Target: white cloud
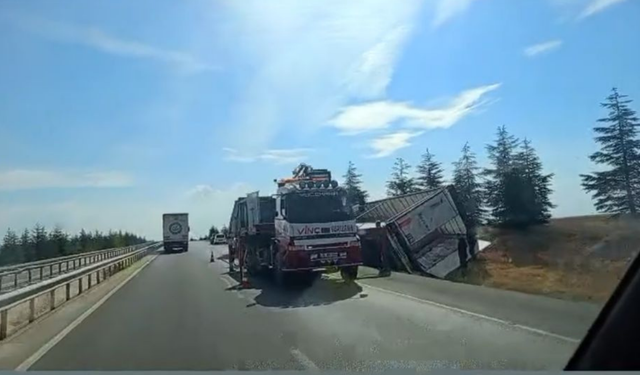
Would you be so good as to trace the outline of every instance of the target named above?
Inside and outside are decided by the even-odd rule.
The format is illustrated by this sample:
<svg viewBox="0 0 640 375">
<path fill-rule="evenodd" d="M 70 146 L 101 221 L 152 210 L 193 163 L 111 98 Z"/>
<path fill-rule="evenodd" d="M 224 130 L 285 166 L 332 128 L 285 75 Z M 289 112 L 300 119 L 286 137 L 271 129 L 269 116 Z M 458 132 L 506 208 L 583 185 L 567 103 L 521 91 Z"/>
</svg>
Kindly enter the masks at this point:
<svg viewBox="0 0 640 375">
<path fill-rule="evenodd" d="M 98 188 L 125 187 L 133 185 L 133 178 L 129 174 L 118 171 L 105 171 L 91 172 L 69 171 L 56 171 L 18 169 L 14 170 L 0 171 L 0 190 L 17 190 L 32 189 L 55 188 L 82 188 L 87 187 Z"/>
<path fill-rule="evenodd" d="M 435 16 L 432 23 L 432 27 L 438 27 L 442 25 L 448 21 L 452 18 L 460 14 L 465 12 L 471 5 L 475 0 L 437 0 L 435 12 Z"/>
<path fill-rule="evenodd" d="M 376 158 L 380 158 L 388 156 L 400 149 L 410 146 L 409 140 L 422 134 L 424 132 L 414 132 L 401 131 L 383 135 L 370 141 L 369 146 L 376 152 L 369 157 Z"/>
<path fill-rule="evenodd" d="M 280 149 L 275 149 L 265 150 L 264 152 L 256 154 L 250 154 L 242 153 L 235 149 L 231 148 L 222 148 L 225 153 L 225 160 L 238 162 L 249 163 L 259 161 L 271 162 L 277 164 L 288 164 L 300 162 L 308 158 L 308 154 L 315 150 L 308 148 Z"/>
<path fill-rule="evenodd" d="M 119 38 L 95 27 L 82 27 L 20 14 L 12 14 L 7 16 L 14 24 L 42 37 L 63 43 L 78 44 L 109 54 L 127 57 L 152 59 L 177 66 L 188 72 L 198 72 L 208 70 L 218 69 L 218 67 L 204 62 L 186 52 L 165 49 L 153 46 L 134 40 Z"/>
<path fill-rule="evenodd" d="M 529 46 L 524 49 L 524 54 L 529 57 L 533 57 L 542 54 L 547 53 L 559 48 L 564 43 L 560 40 L 551 40 L 545 42 Z"/>
<path fill-rule="evenodd" d="M 394 124 L 399 123 L 405 127 L 429 129 L 450 127 L 477 108 L 489 102 L 483 99 L 484 95 L 498 88 L 502 84 L 492 84 L 471 89 L 464 91 L 459 94 L 443 107 L 427 109 L 414 106 L 409 103 L 386 101 L 372 102 L 350 106 L 341 109 L 337 116 L 329 121 L 329 125 L 338 129 L 345 135 L 354 135 L 370 131 L 388 128 Z"/>
<path fill-rule="evenodd" d="M 583 19 L 599 13 L 612 6 L 626 1 L 627 0 L 590 0 L 587 5 L 580 14 L 578 18 Z"/>
<path fill-rule="evenodd" d="M 356 2 L 337 0 L 285 0 L 277 1 L 245 0 L 228 2 L 223 11 L 223 17 L 230 21 L 212 31 L 225 40 L 243 40 L 230 54 L 222 57 L 234 62 L 250 62 L 241 84 L 236 89 L 241 93 L 236 103 L 230 109 L 233 128 L 227 136 L 229 146 L 238 149 L 264 150 L 272 147 L 271 143 L 278 133 L 285 133 L 299 141 L 310 135 L 334 113 L 336 109 L 354 99 L 369 99 L 383 95 L 392 78 L 395 65 L 404 45 L 407 41 L 421 6 L 422 0 L 409 0 L 398 2 L 383 0 Z"/>
<path fill-rule="evenodd" d="M 409 28 L 406 26 L 400 26 L 385 35 L 370 49 L 364 53 L 352 68 L 347 78 L 347 83 L 348 91 L 352 96 L 368 98 L 383 96 L 387 87 L 391 81 L 396 61 L 403 45 L 409 34 Z"/>
</svg>

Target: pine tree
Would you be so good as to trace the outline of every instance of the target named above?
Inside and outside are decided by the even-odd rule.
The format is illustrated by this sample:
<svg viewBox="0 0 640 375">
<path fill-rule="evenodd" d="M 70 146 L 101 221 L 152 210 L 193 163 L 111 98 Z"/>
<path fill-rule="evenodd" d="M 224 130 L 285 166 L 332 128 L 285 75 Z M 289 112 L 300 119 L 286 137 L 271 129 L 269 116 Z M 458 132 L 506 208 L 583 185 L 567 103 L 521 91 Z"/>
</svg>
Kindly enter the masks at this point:
<svg viewBox="0 0 640 375">
<path fill-rule="evenodd" d="M 22 254 L 23 254 L 23 260 L 26 262 L 36 261 L 36 256 L 30 233 L 28 229 L 24 229 L 19 241 Z"/>
<path fill-rule="evenodd" d="M 89 251 L 89 249 L 91 238 L 90 234 L 89 234 L 83 229 L 81 229 L 79 236 L 79 252 L 84 252 Z"/>
<path fill-rule="evenodd" d="M 66 255 L 70 253 L 68 246 L 69 239 L 67 234 L 57 225 L 49 235 L 51 244 L 52 246 L 52 250 L 53 256 L 62 256 Z"/>
<path fill-rule="evenodd" d="M 362 189 L 361 184 L 362 186 L 361 176 L 363 175 L 357 173 L 357 169 L 353 163 L 349 161 L 347 170 L 344 176 L 343 175 L 344 180 L 343 187 L 346 189 L 348 202 L 352 205 L 356 204 L 362 206 L 366 203 L 366 199 L 368 198 L 368 193 Z"/>
<path fill-rule="evenodd" d="M 613 88 L 611 93 L 601 105 L 610 111 L 607 117 L 596 120 L 604 125 L 593 127 L 596 134 L 595 141 L 601 145 L 601 149 L 589 156 L 592 162 L 610 167 L 610 169 L 581 175 L 583 188 L 588 192 L 592 193 L 596 209 L 602 212 L 637 214 L 640 201 L 640 141 L 637 137 L 639 122 L 636 112 L 628 106 L 633 101 L 628 99 L 626 95 L 619 94 L 616 88 Z"/>
<path fill-rule="evenodd" d="M 417 179 L 417 185 L 422 189 L 433 189 L 441 187 L 443 184 L 443 170 L 441 164 L 435 160 L 434 155 L 430 153 L 428 147 L 422 157 L 421 163 L 417 167 L 418 176 Z"/>
<path fill-rule="evenodd" d="M 391 179 L 387 183 L 387 194 L 390 196 L 398 196 L 418 191 L 415 182 L 415 180 L 409 176 L 410 169 L 410 165 L 405 162 L 403 158 L 397 158 L 394 164 Z"/>
<path fill-rule="evenodd" d="M 23 255 L 20 248 L 19 239 L 16 233 L 9 228 L 3 239 L 3 243 L 0 252 L 0 264 L 5 265 L 11 264 L 15 264 L 23 262 Z"/>
<path fill-rule="evenodd" d="M 520 150 L 515 158 L 518 170 L 522 177 L 522 201 L 523 205 L 522 209 L 526 224 L 543 223 L 547 223 L 551 215 L 550 211 L 554 206 L 549 199 L 552 192 L 550 186 L 554 174 L 544 174 L 542 169 L 542 164 L 533 147 L 528 139 L 524 139 Z"/>
<path fill-rule="evenodd" d="M 515 166 L 514 157 L 515 151 L 519 144 L 518 139 L 508 133 L 504 125 L 498 128 L 495 144 L 486 146 L 491 167 L 484 169 L 483 174 L 486 180 L 484 184 L 484 192 L 486 203 L 490 210 L 491 220 L 494 224 L 508 224 L 514 221 L 517 211 L 516 207 L 517 203 L 516 199 L 521 183 Z"/>
<path fill-rule="evenodd" d="M 49 250 L 48 238 L 46 228 L 40 224 L 36 224 L 32 231 L 32 235 L 31 240 L 34 248 L 36 259 L 39 260 L 46 259 L 50 257 Z"/>
<path fill-rule="evenodd" d="M 482 206 L 482 188 L 481 184 L 478 180 L 478 174 L 480 169 L 477 164 L 475 153 L 472 152 L 467 142 L 462 149 L 462 154 L 459 160 L 454 162 L 453 183 L 457 193 L 461 208 L 464 212 L 467 226 L 470 229 L 477 227 L 481 222 L 484 215 L 484 210 Z"/>
</svg>

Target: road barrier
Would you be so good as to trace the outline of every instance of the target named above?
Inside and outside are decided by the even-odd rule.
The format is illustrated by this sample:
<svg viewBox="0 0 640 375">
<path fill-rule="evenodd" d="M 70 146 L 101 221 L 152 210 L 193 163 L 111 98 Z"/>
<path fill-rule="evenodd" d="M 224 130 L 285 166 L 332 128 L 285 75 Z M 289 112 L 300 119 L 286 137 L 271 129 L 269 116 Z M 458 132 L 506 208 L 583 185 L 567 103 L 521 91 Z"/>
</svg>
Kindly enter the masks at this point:
<svg viewBox="0 0 640 375">
<path fill-rule="evenodd" d="M 34 321 L 38 318 L 59 307 L 66 302 L 80 295 L 85 291 L 101 283 L 114 274 L 128 267 L 153 251 L 158 250 L 160 243 L 155 242 L 134 251 L 123 254 L 65 274 L 0 295 L 0 340 L 4 340 L 11 334 Z M 16 327 L 9 332 L 10 318 L 14 318 Z M 60 303 L 56 303 L 57 292 L 64 290 Z M 18 310 L 27 307 L 26 314 L 21 314 Z M 18 312 L 12 317 L 12 311 Z M 71 292 L 75 286 L 75 294 Z M 25 319 L 26 323 L 20 322 Z"/>
<path fill-rule="evenodd" d="M 58 275 L 72 271 L 91 264 L 128 253 L 149 245 L 151 242 L 126 247 L 106 249 L 67 256 L 26 263 L 0 268 L 0 294 L 40 281 Z"/>
</svg>

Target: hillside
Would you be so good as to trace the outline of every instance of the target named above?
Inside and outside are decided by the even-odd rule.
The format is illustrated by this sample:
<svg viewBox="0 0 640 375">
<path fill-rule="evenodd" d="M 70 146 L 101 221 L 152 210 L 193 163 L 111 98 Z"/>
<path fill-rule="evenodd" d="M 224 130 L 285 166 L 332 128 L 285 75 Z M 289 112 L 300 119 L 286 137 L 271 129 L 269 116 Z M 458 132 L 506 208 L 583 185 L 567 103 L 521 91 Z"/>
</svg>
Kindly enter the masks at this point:
<svg viewBox="0 0 640 375">
<path fill-rule="evenodd" d="M 640 220 L 628 217 L 616 217 L 608 215 L 587 216 L 553 219 L 549 224 L 521 231 L 498 229 L 485 227 L 480 231 L 481 237 L 491 241 L 492 245 L 481 254 L 471 263 L 466 271 L 459 270 L 448 278 L 455 281 L 545 295 L 560 298 L 586 300 L 602 303 L 608 298 L 624 273 L 628 265 L 640 248 Z"/>
</svg>

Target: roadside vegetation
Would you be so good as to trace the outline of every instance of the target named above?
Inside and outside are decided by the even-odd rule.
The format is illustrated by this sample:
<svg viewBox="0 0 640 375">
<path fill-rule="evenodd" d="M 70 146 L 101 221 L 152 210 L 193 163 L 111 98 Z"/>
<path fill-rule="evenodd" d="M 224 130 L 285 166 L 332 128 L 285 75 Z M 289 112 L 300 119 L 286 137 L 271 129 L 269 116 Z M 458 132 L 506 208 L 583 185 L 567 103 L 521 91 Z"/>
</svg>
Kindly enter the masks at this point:
<svg viewBox="0 0 640 375">
<path fill-rule="evenodd" d="M 455 188 L 462 213 L 467 225 L 478 237 L 492 242 L 491 246 L 470 263 L 466 270 L 458 270 L 449 276 L 450 280 L 564 298 L 590 300 L 602 303 L 610 295 L 640 247 L 640 219 L 638 215 L 640 191 L 640 140 L 638 136 L 639 120 L 631 106 L 633 101 L 614 88 L 601 105 L 606 112 L 606 116 L 595 121 L 594 131 L 599 150 L 587 156 L 597 167 L 595 172 L 581 175 L 583 189 L 593 197 L 595 209 L 603 215 L 551 219 L 551 211 L 557 204 L 551 200 L 553 174 L 546 173 L 531 140 L 518 138 L 510 133 L 505 125 L 497 128 L 494 143 L 484 146 L 490 163 L 483 168 L 477 164 L 476 155 L 468 143 L 463 144 L 460 159 L 453 163 L 452 183 Z M 387 187 L 387 195 L 394 196 L 441 186 L 445 183 L 442 166 L 427 148 L 413 174 L 409 163 L 401 158 L 396 159 Z M 366 196 L 358 178 L 355 184 L 349 178 L 345 182 L 346 187 Z M 350 161 L 349 170 L 356 169 Z"/>
<path fill-rule="evenodd" d="M 0 262 L 2 266 L 34 261 L 104 249 L 129 246 L 145 242 L 145 238 L 128 232 L 112 231 L 105 233 L 99 231 L 89 232 L 82 229 L 79 234 L 71 235 L 58 226 L 49 232 L 43 225 L 36 224 L 31 230 L 25 229 L 20 235 L 11 229 L 7 230 L 0 247 Z"/>
</svg>

